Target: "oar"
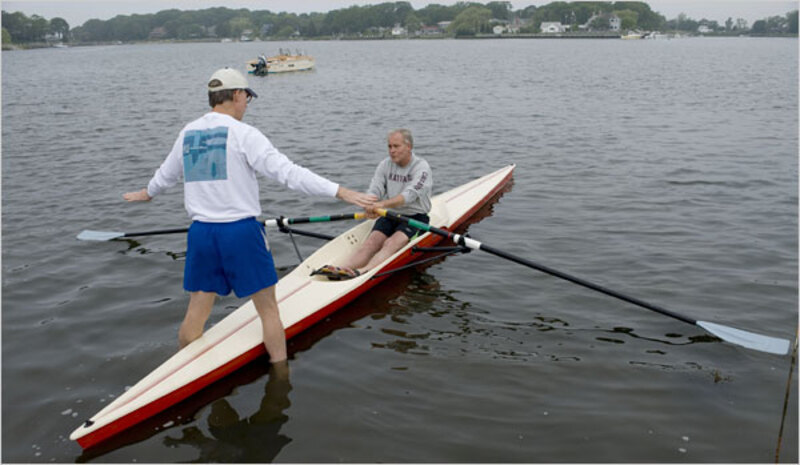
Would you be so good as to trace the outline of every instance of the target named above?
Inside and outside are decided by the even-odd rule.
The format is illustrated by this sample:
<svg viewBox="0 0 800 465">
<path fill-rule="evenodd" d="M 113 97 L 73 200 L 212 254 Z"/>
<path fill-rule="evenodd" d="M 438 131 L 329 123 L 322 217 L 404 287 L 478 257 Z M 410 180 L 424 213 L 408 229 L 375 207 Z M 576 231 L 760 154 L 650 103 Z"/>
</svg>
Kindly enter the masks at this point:
<svg viewBox="0 0 800 465">
<path fill-rule="evenodd" d="M 104 231 L 84 230 L 78 234 L 77 239 L 87 241 L 108 241 L 119 238 L 123 238 L 141 236 L 160 235 L 165 234 L 182 233 L 187 232 L 189 228 L 180 228 L 176 229 L 158 230 L 153 231 L 137 232 L 126 233 L 124 232 Z"/>
<path fill-rule="evenodd" d="M 119 238 L 124 238 L 142 236 L 147 236 L 180 233 L 188 232 L 188 228 L 178 228 L 174 229 L 159 230 L 140 232 L 124 232 L 102 231 L 85 230 L 78 234 L 77 239 L 88 241 L 107 241 Z M 326 222 L 348 220 L 360 220 L 366 217 L 362 211 L 361 213 L 353 213 L 311 217 L 285 218 L 279 218 L 269 219 L 264 222 L 266 226 L 281 227 L 287 227 L 291 225 L 307 223 Z"/>
<path fill-rule="evenodd" d="M 472 249 L 485 251 L 494 255 L 557 277 L 653 311 L 700 327 L 722 340 L 748 348 L 769 353 L 784 355 L 788 352 L 790 343 L 788 340 L 766 336 L 710 322 L 700 321 L 664 308 L 604 287 L 512 254 L 492 247 L 471 238 L 434 227 L 391 211 L 377 209 L 378 213 L 382 216 L 400 221 L 423 231 L 433 233 L 451 240 L 455 243 Z"/>
</svg>

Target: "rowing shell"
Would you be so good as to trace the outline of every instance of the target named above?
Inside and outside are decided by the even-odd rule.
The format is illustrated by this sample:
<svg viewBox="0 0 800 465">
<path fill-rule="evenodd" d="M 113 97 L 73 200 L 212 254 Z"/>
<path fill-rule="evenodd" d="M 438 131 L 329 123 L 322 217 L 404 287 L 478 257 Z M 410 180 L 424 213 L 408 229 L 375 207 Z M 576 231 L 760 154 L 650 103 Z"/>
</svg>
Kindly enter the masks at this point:
<svg viewBox="0 0 800 465">
<path fill-rule="evenodd" d="M 74 431 L 69 437 L 85 449 L 95 446 L 183 400 L 207 386 L 242 367 L 265 353 L 261 324 L 252 301 L 248 301 L 165 362 Z M 326 264 L 340 263 L 342 258 L 354 252 L 367 237 L 375 221 L 371 220 L 363 222 L 324 245 L 276 284 L 276 294 L 287 339 L 296 335 L 345 305 L 387 277 L 378 274 L 407 264 L 424 253 L 412 251 L 412 247 L 430 247 L 442 240 L 441 236 L 424 232 L 376 268 L 354 279 L 343 281 L 329 281 L 321 276 L 310 276 L 312 271 Z M 434 197 L 430 214 L 430 224 L 442 229 L 453 230 L 463 223 L 482 207 L 510 181 L 515 165 L 509 165 L 501 169 Z"/>
</svg>

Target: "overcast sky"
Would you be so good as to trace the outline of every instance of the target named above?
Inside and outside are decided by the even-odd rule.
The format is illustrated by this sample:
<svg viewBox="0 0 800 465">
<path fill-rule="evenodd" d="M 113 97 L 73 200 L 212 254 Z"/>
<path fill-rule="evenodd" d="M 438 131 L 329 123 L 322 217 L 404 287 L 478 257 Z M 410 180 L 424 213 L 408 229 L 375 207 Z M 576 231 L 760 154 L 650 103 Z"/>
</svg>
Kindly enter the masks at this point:
<svg viewBox="0 0 800 465">
<path fill-rule="evenodd" d="M 64 18 L 71 27 L 79 26 L 90 19 L 109 19 L 117 15 L 146 14 L 172 8 L 184 10 L 195 10 L 218 6 L 256 10 L 284 11 L 294 13 L 325 12 L 354 5 L 379 4 L 389 0 L 169 0 L 10 0 L 2 2 L 2 10 L 9 12 L 21 11 L 27 15 L 37 14 L 47 19 L 58 17 Z M 798 8 L 798 1 L 780 0 L 644 0 L 653 10 L 672 20 L 681 13 L 685 13 L 691 18 L 697 20 L 705 18 L 723 24 L 728 17 L 746 19 L 750 25 L 756 20 L 771 16 L 782 15 Z M 518 10 L 530 5 L 543 6 L 552 0 L 511 0 L 513 9 Z M 418 10 L 431 3 L 450 5 L 458 0 L 409 0 L 413 7 Z M 492 0 L 475 0 L 485 4 Z"/>
</svg>

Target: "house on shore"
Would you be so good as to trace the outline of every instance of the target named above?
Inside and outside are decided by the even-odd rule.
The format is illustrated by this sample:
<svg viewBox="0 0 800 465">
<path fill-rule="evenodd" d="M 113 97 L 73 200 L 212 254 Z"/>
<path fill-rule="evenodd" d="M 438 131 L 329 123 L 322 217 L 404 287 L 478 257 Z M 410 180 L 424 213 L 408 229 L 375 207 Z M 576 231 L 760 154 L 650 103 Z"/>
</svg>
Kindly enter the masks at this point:
<svg viewBox="0 0 800 465">
<path fill-rule="evenodd" d="M 607 19 L 609 26 L 609 30 L 617 32 L 621 31 L 621 19 L 616 14 L 610 13 L 606 13 L 602 14 L 593 14 L 583 25 L 579 25 L 578 27 L 580 31 L 592 31 L 592 23 L 597 19 Z"/>
<path fill-rule="evenodd" d="M 561 33 L 566 32 L 566 27 L 559 22 L 541 22 L 540 29 L 541 33 Z"/>
<path fill-rule="evenodd" d="M 422 36 L 438 36 L 443 34 L 445 32 L 437 26 L 428 26 L 426 25 L 421 27 L 419 31 L 415 34 Z"/>
</svg>

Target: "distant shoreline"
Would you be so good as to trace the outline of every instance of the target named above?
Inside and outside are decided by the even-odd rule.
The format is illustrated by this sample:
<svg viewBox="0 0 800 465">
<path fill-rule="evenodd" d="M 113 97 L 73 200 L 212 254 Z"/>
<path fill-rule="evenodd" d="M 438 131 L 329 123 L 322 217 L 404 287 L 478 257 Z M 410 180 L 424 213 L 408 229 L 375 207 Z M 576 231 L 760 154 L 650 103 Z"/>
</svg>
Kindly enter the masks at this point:
<svg viewBox="0 0 800 465">
<path fill-rule="evenodd" d="M 531 39 L 547 40 L 560 39 L 596 40 L 623 39 L 620 34 L 582 34 L 578 33 L 546 34 L 507 34 L 503 35 L 485 34 L 458 37 L 448 36 L 420 37 L 360 37 L 356 36 L 284 39 L 261 39 L 257 41 L 249 41 L 243 43 L 254 42 L 270 43 L 277 42 L 305 42 L 328 41 L 384 41 L 421 40 L 457 40 L 516 39 L 520 40 Z M 199 39 L 185 40 L 174 39 L 170 40 L 119 41 L 101 42 L 88 42 L 57 44 L 46 43 L 2 44 L 2 51 L 19 51 L 49 48 L 64 48 L 98 46 L 144 44 L 200 43 L 220 43 L 223 39 Z M 799 39 L 797 34 L 706 34 L 704 35 L 683 35 L 680 39 L 687 38 L 788 38 Z M 659 40 L 681 40 L 668 38 Z M 231 43 L 242 43 L 239 41 L 231 41 Z M 636 39 L 648 41 L 654 39 Z"/>
</svg>

